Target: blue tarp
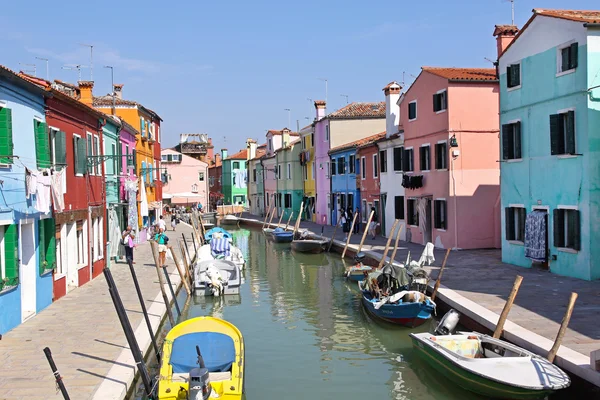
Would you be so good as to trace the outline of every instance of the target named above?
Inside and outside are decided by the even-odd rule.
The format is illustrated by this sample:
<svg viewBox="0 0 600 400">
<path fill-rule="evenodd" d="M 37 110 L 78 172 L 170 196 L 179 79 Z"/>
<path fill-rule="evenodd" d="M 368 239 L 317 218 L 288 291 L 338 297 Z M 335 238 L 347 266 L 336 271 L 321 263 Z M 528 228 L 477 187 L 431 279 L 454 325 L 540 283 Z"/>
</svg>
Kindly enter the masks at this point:
<svg viewBox="0 0 600 400">
<path fill-rule="evenodd" d="M 205 236 L 205 240 L 207 241 L 211 241 L 214 233 L 222 233 L 224 238 L 232 238 L 232 237 L 231 233 L 220 227 L 215 227 L 206 232 Z"/>
<path fill-rule="evenodd" d="M 210 246 L 213 257 L 218 258 L 216 257 L 223 256 L 230 256 L 231 250 L 231 246 L 229 240 L 225 238 L 217 238 L 210 241 Z"/>
<path fill-rule="evenodd" d="M 231 337 L 221 333 L 209 332 L 196 332 L 183 335 L 175 339 L 172 348 L 172 352 L 170 360 L 174 373 L 187 373 L 192 369 L 198 367 L 198 359 L 196 349 L 197 344 L 199 347 L 207 369 L 211 372 L 222 372 L 229 371 L 235 359 L 235 350 L 234 343 Z"/>
</svg>

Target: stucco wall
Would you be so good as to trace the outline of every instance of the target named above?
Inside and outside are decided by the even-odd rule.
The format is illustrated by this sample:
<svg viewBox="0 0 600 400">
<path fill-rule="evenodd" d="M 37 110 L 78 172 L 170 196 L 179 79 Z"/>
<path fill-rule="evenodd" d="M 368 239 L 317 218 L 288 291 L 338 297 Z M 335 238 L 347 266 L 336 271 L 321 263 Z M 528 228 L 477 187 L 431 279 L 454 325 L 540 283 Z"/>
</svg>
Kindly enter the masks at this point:
<svg viewBox="0 0 600 400">
<path fill-rule="evenodd" d="M 600 134 L 600 88 L 592 89 L 588 98 L 588 126 L 590 130 L 588 138 L 588 149 L 589 157 L 586 157 L 587 171 L 596 171 L 596 173 L 591 173 L 590 182 L 591 187 L 600 187 L 600 177 L 597 172 L 600 171 L 600 142 L 598 141 Z M 588 29 L 587 48 L 587 87 L 590 88 L 600 85 L 600 74 L 596 71 L 600 71 L 600 29 Z M 600 246 L 595 245 L 600 237 L 600 224 L 595 223 L 591 223 L 589 240 L 590 246 L 590 279 L 600 279 Z M 596 221 L 600 220 L 600 192 L 593 189 L 590 193 L 589 205 L 590 221 Z"/>
<path fill-rule="evenodd" d="M 204 205 L 208 204 L 208 183 L 209 179 L 208 172 L 208 164 L 186 155 L 181 154 L 181 162 L 180 163 L 172 162 L 163 164 L 163 165 L 170 177 L 167 184 L 163 188 L 164 192 L 171 195 L 184 192 L 192 192 L 192 186 L 197 184 L 197 194 L 201 197 L 193 198 L 172 197 L 172 204 L 194 203 L 199 202 Z M 163 149 L 160 155 L 176 154 L 180 154 L 176 151 L 171 149 Z M 204 181 L 199 181 L 200 173 L 204 173 Z"/>
<path fill-rule="evenodd" d="M 334 148 L 344 144 L 350 143 L 362 138 L 382 132 L 386 130 L 386 122 L 384 117 L 380 118 L 366 119 L 357 119 L 341 120 L 335 119 L 329 121 L 330 127 L 330 148 Z"/>
<path fill-rule="evenodd" d="M 330 172 L 328 167 L 330 143 L 326 138 L 326 128 L 329 124 L 328 119 L 323 119 L 315 123 L 315 163 L 316 179 L 315 183 L 316 191 L 316 204 L 315 208 L 316 214 L 316 223 L 321 224 L 331 224 L 331 217 L 329 211 L 328 203 L 330 195 Z"/>
</svg>

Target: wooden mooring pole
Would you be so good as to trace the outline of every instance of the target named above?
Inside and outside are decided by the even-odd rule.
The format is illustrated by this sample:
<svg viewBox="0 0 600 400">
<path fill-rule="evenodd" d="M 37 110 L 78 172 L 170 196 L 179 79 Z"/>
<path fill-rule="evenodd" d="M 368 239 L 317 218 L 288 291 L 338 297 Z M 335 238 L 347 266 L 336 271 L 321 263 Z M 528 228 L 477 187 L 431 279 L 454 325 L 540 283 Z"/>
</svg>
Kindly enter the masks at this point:
<svg viewBox="0 0 600 400">
<path fill-rule="evenodd" d="M 435 300 L 436 295 L 440 285 L 442 276 L 446 265 L 447 260 L 451 250 L 452 249 L 448 248 L 445 255 L 444 260 L 437 277 L 431 297 L 430 297 L 432 301 Z"/>
<path fill-rule="evenodd" d="M 296 223 L 294 227 L 293 234 L 293 238 L 295 238 L 296 231 L 299 229 L 301 217 L 303 211 L 304 205 L 304 204 L 302 201 L 298 217 L 297 218 Z"/>
<path fill-rule="evenodd" d="M 572 292 L 567 308 L 567 310 L 562 320 L 561 325 L 554 343 L 547 356 L 548 361 L 553 362 L 560 347 L 568 326 L 578 294 L 574 292 Z"/>
<path fill-rule="evenodd" d="M 277 208 L 275 206 L 272 210 L 270 220 L 269 218 L 268 228 L 272 227 L 271 226 L 271 224 L 275 214 Z"/>
<path fill-rule="evenodd" d="M 392 254 L 390 258 L 390 264 L 393 264 L 394 262 L 398 247 L 399 241 L 404 225 L 400 225 L 400 226 L 397 232 L 395 241 L 394 248 Z"/>
<path fill-rule="evenodd" d="M 499 318 L 497 325 L 493 334 L 493 338 L 500 338 L 502 334 L 504 325 L 505 323 L 511 308 L 513 304 L 522 282 L 523 278 L 522 276 L 517 275 L 510 294 L 506 302 L 502 312 Z"/>
<path fill-rule="evenodd" d="M 388 239 L 386 243 L 385 249 L 382 257 L 378 266 L 378 269 L 381 269 L 385 262 L 387 257 L 388 252 L 390 248 L 391 241 L 394 236 L 394 234 L 396 227 L 399 222 L 399 219 L 396 219 L 392 225 Z"/>
<path fill-rule="evenodd" d="M 286 224 L 285 228 L 286 232 L 289 226 L 289 224 L 292 218 L 294 213 L 292 212 L 289 217 Z"/>
<path fill-rule="evenodd" d="M 351 237 L 355 224 L 358 214 L 359 213 L 354 213 L 353 220 L 351 225 L 350 230 L 347 235 L 346 243 L 343 251 L 341 256 L 342 260 L 344 258 L 351 239 Z"/>
<path fill-rule="evenodd" d="M 189 296 L 192 293 L 190 287 L 185 271 L 184 271 L 173 246 L 168 246 L 179 274 L 181 279 L 188 294 Z"/>
<path fill-rule="evenodd" d="M 279 220 L 277 224 L 277 227 L 280 227 L 281 223 L 284 214 L 283 209 L 280 215 Z"/>
<path fill-rule="evenodd" d="M 265 217 L 262 227 L 264 229 L 266 224 L 269 217 L 269 215 L 271 211 L 271 206 L 270 204 L 267 210 L 266 209 Z"/>
<path fill-rule="evenodd" d="M 150 241 L 153 257 L 155 261 L 155 265 L 158 276 L 159 282 L 160 287 L 164 303 L 166 307 L 167 313 L 171 326 L 174 327 L 175 325 L 175 320 L 172 313 L 171 307 L 165 288 L 166 283 L 163 275 L 161 272 L 161 268 L 159 264 L 158 255 L 158 245 L 155 241 Z"/>
<path fill-rule="evenodd" d="M 366 238 L 368 231 L 368 229 L 372 220 L 375 211 L 373 209 L 370 214 L 366 225 L 365 228 L 360 244 L 357 251 L 357 255 L 362 250 L 363 244 Z"/>
</svg>

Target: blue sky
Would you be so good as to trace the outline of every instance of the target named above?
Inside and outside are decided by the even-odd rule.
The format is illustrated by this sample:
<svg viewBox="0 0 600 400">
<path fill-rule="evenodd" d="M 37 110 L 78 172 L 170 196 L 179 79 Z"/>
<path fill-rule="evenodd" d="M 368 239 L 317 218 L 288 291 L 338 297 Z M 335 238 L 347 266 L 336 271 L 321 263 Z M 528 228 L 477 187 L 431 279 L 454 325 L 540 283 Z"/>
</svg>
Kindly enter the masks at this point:
<svg viewBox="0 0 600 400">
<path fill-rule="evenodd" d="M 110 71 L 101 67 L 108 64 L 115 67 L 115 82 L 124 84 L 124 98 L 138 101 L 158 112 L 163 119 L 163 148 L 176 144 L 180 133 L 209 133 L 217 150 L 225 146 L 231 153 L 245 147 L 245 139 L 250 137 L 263 142 L 267 129 L 280 129 L 288 124 L 287 107 L 291 109 L 291 128 L 296 129 L 296 120 L 304 127 L 314 115 L 314 108 L 308 99 L 325 99 L 325 83 L 318 78 L 328 79 L 328 112 L 346 105 L 346 94 L 351 101 L 383 101 L 381 88 L 392 80 L 403 81 L 407 87 L 423 66 L 492 67 L 484 58 L 496 59 L 495 40 L 492 36 L 494 25 L 511 23 L 511 8 L 509 0 L 433 0 L 413 2 L 398 1 L 312 0 L 296 1 L 199 1 L 167 2 L 150 1 L 94 2 L 63 0 L 56 2 L 32 0 L 3 2 L 0 15 L 3 39 L 0 43 L 0 63 L 15 70 L 32 68 L 18 63 L 37 63 L 37 75 L 45 77 L 45 62 L 34 57 L 49 58 L 50 78 L 76 82 L 78 71 L 61 69 L 66 64 L 89 65 L 89 49 L 77 43 L 94 44 L 94 94 L 99 95 L 110 92 Z M 520 28 L 531 15 L 532 8 L 598 9 L 597 0 L 515 0 L 516 23 Z M 81 78 L 89 79 L 90 70 L 84 67 Z"/>
</svg>

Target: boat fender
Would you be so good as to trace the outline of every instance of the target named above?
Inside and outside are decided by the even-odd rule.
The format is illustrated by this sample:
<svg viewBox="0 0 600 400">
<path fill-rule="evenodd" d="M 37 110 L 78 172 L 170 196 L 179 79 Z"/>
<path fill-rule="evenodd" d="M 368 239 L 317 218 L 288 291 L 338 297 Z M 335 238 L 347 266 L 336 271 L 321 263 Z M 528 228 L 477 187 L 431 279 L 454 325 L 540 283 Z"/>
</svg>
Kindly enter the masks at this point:
<svg viewBox="0 0 600 400">
<path fill-rule="evenodd" d="M 460 318 L 460 313 L 453 309 L 452 309 L 445 314 L 436 328 L 434 333 L 438 335 L 451 335 L 455 330 Z"/>
</svg>

